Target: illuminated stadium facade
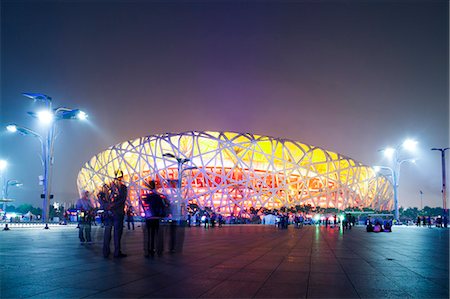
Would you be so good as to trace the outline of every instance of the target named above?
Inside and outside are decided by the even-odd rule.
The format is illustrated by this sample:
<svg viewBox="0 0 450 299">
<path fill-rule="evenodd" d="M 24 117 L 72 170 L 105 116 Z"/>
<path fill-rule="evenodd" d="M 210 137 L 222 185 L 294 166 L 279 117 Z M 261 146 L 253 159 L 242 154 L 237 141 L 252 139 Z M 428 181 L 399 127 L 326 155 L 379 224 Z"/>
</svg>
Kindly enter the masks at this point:
<svg viewBox="0 0 450 299">
<path fill-rule="evenodd" d="M 201 132 L 193 131 L 183 133 L 170 133 L 143 137 L 117 144 L 91 158 L 79 172 L 77 182 L 79 191 L 86 190 L 97 193 L 100 186 L 113 180 L 115 171 L 122 170 L 124 174 L 124 181 L 129 187 L 129 198 L 134 207 L 139 207 L 139 195 L 147 189 L 144 181 L 155 180 L 159 191 L 171 198 L 177 193 L 177 184 L 179 164 L 174 157 L 179 158 L 182 171 L 181 190 L 182 198 L 203 208 L 210 208 L 225 215 L 244 215 L 251 207 L 273 209 L 309 204 L 316 207 L 344 209 L 348 207 L 368 207 L 389 211 L 392 207 L 393 188 L 387 177 L 377 175 L 373 169 L 342 155 L 316 147 L 289 140 L 256 135 L 247 133 L 219 132 Z"/>
</svg>

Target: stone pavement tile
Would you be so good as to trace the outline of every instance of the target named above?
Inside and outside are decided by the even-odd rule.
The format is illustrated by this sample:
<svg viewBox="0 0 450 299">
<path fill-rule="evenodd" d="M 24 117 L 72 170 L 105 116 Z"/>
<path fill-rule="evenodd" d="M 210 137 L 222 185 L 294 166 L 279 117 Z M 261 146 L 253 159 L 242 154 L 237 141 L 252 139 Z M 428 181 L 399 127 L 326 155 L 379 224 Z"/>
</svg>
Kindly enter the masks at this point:
<svg viewBox="0 0 450 299">
<path fill-rule="evenodd" d="M 391 267 L 387 266 L 382 266 L 384 267 L 374 267 L 375 271 L 375 273 L 379 273 L 388 277 L 402 277 L 407 278 L 405 277 L 412 278 L 422 278 L 419 274 L 412 271 L 407 268 L 399 266 L 395 266 Z"/>
<path fill-rule="evenodd" d="M 276 263 L 280 263 L 284 259 L 286 255 L 265 255 L 263 256 L 262 256 L 258 259 L 255 261 L 259 262 Z"/>
<path fill-rule="evenodd" d="M 269 283 L 271 282 L 265 284 L 259 289 L 254 298 L 306 298 L 307 293 L 307 289 L 306 285 L 300 285 L 296 283 Z"/>
<path fill-rule="evenodd" d="M 219 280 L 207 279 L 197 279 L 191 278 L 178 283 L 169 285 L 154 292 L 148 293 L 142 298 L 198 298 L 209 290 L 223 282 L 224 281 Z"/>
<path fill-rule="evenodd" d="M 258 260 L 245 266 L 244 269 L 269 269 L 273 270 L 273 269 L 277 268 L 280 263 L 278 262 L 270 262 L 260 261 Z"/>
<path fill-rule="evenodd" d="M 86 289 L 90 289 L 102 291 L 120 286 L 120 285 L 124 285 L 130 282 L 138 280 L 143 278 L 142 275 L 132 274 L 121 275 L 113 274 L 108 274 L 110 275 L 100 273 L 96 279 L 85 280 L 83 276 L 78 275 L 74 276 L 72 280 L 64 282 L 62 285 L 73 288 L 82 287 Z"/>
<path fill-rule="evenodd" d="M 447 277 L 433 278 L 429 278 L 427 279 L 435 283 L 448 290 L 449 288 L 449 280 L 448 275 Z"/>
<path fill-rule="evenodd" d="M 309 273 L 305 272 L 301 272 L 283 271 L 275 270 L 270 276 L 267 280 L 267 282 L 276 283 L 298 283 L 300 284 L 307 283 L 308 279 Z"/>
<path fill-rule="evenodd" d="M 231 261 L 229 260 L 222 263 L 215 265 L 214 268 L 229 269 L 234 269 L 238 270 L 241 269 L 247 265 L 251 263 L 249 262 Z"/>
<path fill-rule="evenodd" d="M 174 283 L 172 280 L 165 278 L 161 278 L 157 275 L 151 276 L 127 283 L 121 285 L 116 287 L 122 291 L 127 292 L 146 295 L 159 290 L 170 285 Z"/>
<path fill-rule="evenodd" d="M 447 278 L 448 280 L 449 274 L 448 270 L 443 270 L 432 267 L 408 267 L 409 270 L 420 275 L 424 277 L 431 278 Z"/>
<path fill-rule="evenodd" d="M 394 291 L 399 289 L 397 285 L 395 285 L 391 279 L 385 276 L 376 273 L 372 273 L 371 275 L 356 274 L 352 274 L 348 275 L 349 278 L 355 288 L 358 292 L 366 289 L 370 289 L 387 290 Z"/>
<path fill-rule="evenodd" d="M 378 299 L 385 298 L 406 299 L 413 298 L 413 297 L 406 293 L 400 290 L 390 290 L 370 289 L 366 289 L 358 291 L 358 295 L 362 298 L 374 298 Z"/>
<path fill-rule="evenodd" d="M 309 247 L 307 248 L 294 248 L 290 253 L 290 255 L 295 256 L 304 256 L 309 257 L 311 255 L 311 251 Z"/>
<path fill-rule="evenodd" d="M 352 251 L 347 250 L 345 251 L 339 251 L 335 252 L 335 254 L 336 258 L 341 259 L 361 259 L 361 257 L 354 252 Z"/>
<path fill-rule="evenodd" d="M 51 286 L 44 284 L 23 284 L 19 286 L 16 286 L 12 288 L 5 288 L 2 283 L 0 290 L 0 298 L 24 298 L 43 293 L 50 291 L 53 291 L 60 288 L 59 284 Z"/>
<path fill-rule="evenodd" d="M 351 290 L 353 287 L 349 279 L 345 274 L 323 273 L 311 272 L 309 276 L 308 287 L 328 287 L 335 286 L 339 287 L 344 286 L 350 286 Z"/>
<path fill-rule="evenodd" d="M 238 255 L 231 258 L 227 261 L 234 262 L 239 262 L 243 263 L 248 264 L 257 260 L 260 256 L 244 254 L 240 255 Z"/>
<path fill-rule="evenodd" d="M 357 292 L 349 285 L 344 284 L 340 286 L 328 286 L 324 285 L 318 286 L 308 286 L 307 298 L 360 298 Z"/>
<path fill-rule="evenodd" d="M 258 269 L 260 270 L 254 270 L 244 269 L 232 274 L 229 278 L 228 276 L 228 280 L 241 281 L 259 282 L 263 282 L 266 281 L 273 271 L 271 270 L 264 270 Z"/>
<path fill-rule="evenodd" d="M 345 272 L 346 273 L 350 274 L 355 273 L 364 274 L 377 273 L 378 271 L 373 267 L 369 265 L 365 265 L 364 263 L 360 266 L 356 265 L 352 265 L 346 264 L 342 265 L 342 267 Z"/>
<path fill-rule="evenodd" d="M 318 257 L 312 256 L 311 259 L 311 263 L 312 265 L 317 264 L 329 264 L 327 265 L 333 264 L 338 265 L 339 263 L 338 259 L 332 256 L 322 257 Z"/>
<path fill-rule="evenodd" d="M 278 266 L 277 270 L 284 271 L 304 272 L 309 272 L 310 270 L 310 264 L 308 263 L 293 263 L 283 262 Z"/>
<path fill-rule="evenodd" d="M 246 282 L 233 281 L 227 280 L 214 287 L 202 295 L 201 298 L 250 298 L 254 296 L 264 283 L 261 282 L 250 282 L 244 281 Z"/>
<path fill-rule="evenodd" d="M 196 279 L 219 279 L 223 280 L 227 279 L 232 275 L 238 271 L 238 269 L 224 268 L 210 268 L 206 270 L 198 273 L 191 273 L 192 277 Z"/>
<path fill-rule="evenodd" d="M 108 299 L 115 298 L 139 298 L 143 296 L 143 294 L 128 292 L 130 291 L 125 291 L 119 288 L 115 289 L 110 289 L 103 291 L 98 292 L 87 296 L 82 297 L 85 298 L 110 298 Z"/>
<path fill-rule="evenodd" d="M 392 277 L 391 279 L 394 284 L 398 286 L 398 289 L 403 290 L 409 294 L 415 297 L 420 294 L 433 294 L 440 298 L 448 293 L 448 289 L 444 288 L 437 284 L 429 280 L 424 278 L 420 279 L 413 279 L 409 278 L 407 279 L 400 277 Z"/>
<path fill-rule="evenodd" d="M 332 263 L 331 264 L 325 263 L 314 263 L 316 264 L 311 264 L 311 270 L 309 271 L 316 273 L 333 273 L 338 275 L 344 273 L 344 271 L 341 265 Z"/>
<path fill-rule="evenodd" d="M 37 294 L 27 298 L 35 298 L 33 299 L 42 298 L 46 299 L 51 298 L 81 298 L 94 295 L 95 294 L 99 291 L 80 288 L 61 287 L 55 290 L 43 293 Z"/>
<path fill-rule="evenodd" d="M 283 262 L 296 263 L 310 263 L 311 259 L 309 256 L 298 256 L 291 253 L 288 255 L 284 257 Z"/>
</svg>

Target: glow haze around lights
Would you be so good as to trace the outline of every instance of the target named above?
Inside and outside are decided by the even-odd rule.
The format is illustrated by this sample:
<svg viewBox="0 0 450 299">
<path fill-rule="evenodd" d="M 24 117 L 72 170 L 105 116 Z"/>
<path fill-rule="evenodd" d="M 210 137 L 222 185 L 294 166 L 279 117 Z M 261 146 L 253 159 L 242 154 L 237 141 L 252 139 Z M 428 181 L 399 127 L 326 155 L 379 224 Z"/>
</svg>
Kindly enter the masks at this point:
<svg viewBox="0 0 450 299">
<path fill-rule="evenodd" d="M 42 110 L 37 113 L 37 116 L 40 122 L 42 122 L 44 124 L 49 124 L 53 122 L 54 115 L 49 111 L 47 110 Z"/>
<path fill-rule="evenodd" d="M 9 125 L 6 127 L 7 131 L 8 131 L 12 133 L 18 132 L 17 131 L 17 126 L 15 125 Z"/>
<path fill-rule="evenodd" d="M 4 170 L 5 168 L 6 170 L 7 164 L 8 164 L 6 160 L 0 160 L 0 171 Z"/>
<path fill-rule="evenodd" d="M 404 141 L 402 147 L 403 145 L 403 148 L 410 151 L 414 151 L 416 149 L 417 145 L 418 142 L 412 139 L 408 139 Z"/>
<path fill-rule="evenodd" d="M 80 120 L 85 120 L 89 117 L 88 116 L 84 111 L 79 111 L 77 115 L 77 118 Z"/>
</svg>

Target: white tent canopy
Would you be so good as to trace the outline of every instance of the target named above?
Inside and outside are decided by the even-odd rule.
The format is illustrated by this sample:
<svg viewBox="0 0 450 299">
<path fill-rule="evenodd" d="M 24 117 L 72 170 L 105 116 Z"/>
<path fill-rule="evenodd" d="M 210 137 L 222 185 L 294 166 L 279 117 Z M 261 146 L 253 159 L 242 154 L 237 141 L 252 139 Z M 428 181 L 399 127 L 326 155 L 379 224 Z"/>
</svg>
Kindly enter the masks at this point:
<svg viewBox="0 0 450 299">
<path fill-rule="evenodd" d="M 24 217 L 31 218 L 31 217 L 35 217 L 37 215 L 32 214 L 31 211 L 28 211 L 25 215 L 24 213 Z"/>
</svg>

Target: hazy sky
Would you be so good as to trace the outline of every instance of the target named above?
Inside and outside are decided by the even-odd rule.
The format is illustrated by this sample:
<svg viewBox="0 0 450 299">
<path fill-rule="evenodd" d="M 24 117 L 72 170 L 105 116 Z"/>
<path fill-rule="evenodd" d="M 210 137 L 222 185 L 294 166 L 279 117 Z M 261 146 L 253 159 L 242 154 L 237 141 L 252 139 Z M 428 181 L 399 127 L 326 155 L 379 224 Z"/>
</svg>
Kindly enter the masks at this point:
<svg viewBox="0 0 450 299">
<path fill-rule="evenodd" d="M 317 146 L 346 155 L 367 165 L 389 165 L 378 150 L 388 146 L 397 146 L 407 137 L 419 140 L 418 163 L 402 165 L 398 200 L 401 206 L 420 206 L 419 190 L 423 190 L 423 205 L 441 206 L 441 156 L 430 147 L 449 147 L 448 1 L 118 1 L 38 1 L 2 0 L 1 8 L 1 126 L 14 122 L 37 131 L 41 129 L 36 120 L 26 114 L 40 108 L 40 104 L 21 96 L 21 92 L 39 92 L 53 96 L 53 105 L 84 109 L 90 116 L 89 123 L 63 121 L 58 123 L 59 135 L 56 143 L 53 187 L 56 201 L 77 200 L 76 179 L 79 170 L 91 157 L 110 146 L 137 137 L 159 133 L 198 130 L 238 131 L 286 138 Z M 25 186 L 10 189 L 10 197 L 16 198 L 16 205 L 27 202 L 41 207 L 39 176 L 43 171 L 39 160 L 40 144 L 34 138 L 9 134 L 2 129 L 0 158 L 9 160 L 6 178 L 21 180 Z"/>
</svg>

